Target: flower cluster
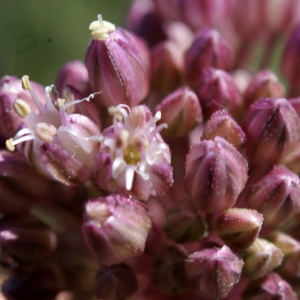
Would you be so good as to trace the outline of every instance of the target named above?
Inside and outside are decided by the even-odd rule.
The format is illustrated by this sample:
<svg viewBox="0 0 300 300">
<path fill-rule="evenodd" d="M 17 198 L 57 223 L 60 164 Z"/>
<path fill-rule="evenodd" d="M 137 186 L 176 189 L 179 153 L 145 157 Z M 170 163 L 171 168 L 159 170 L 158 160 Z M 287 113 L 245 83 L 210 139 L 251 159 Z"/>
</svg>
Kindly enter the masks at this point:
<svg viewBox="0 0 300 300">
<path fill-rule="evenodd" d="M 0 256 L 2 293 L 7 300 L 103 299 L 107 300 L 198 299 L 298 299 L 300 295 L 300 90 L 299 52 L 300 46 L 300 3 L 293 0 L 272 0 L 134 0 L 128 11 L 126 30 L 102 19 L 101 15 L 90 24 L 91 40 L 86 51 L 85 62 L 71 61 L 61 67 L 55 85 L 44 87 L 24 75 L 21 79 L 5 75 L 0 82 Z M 279 66 L 286 81 L 285 86 L 271 69 L 278 54 L 278 41 L 284 44 Z M 259 57 L 257 49 L 263 49 L 260 63 L 253 65 L 253 57 Z"/>
</svg>

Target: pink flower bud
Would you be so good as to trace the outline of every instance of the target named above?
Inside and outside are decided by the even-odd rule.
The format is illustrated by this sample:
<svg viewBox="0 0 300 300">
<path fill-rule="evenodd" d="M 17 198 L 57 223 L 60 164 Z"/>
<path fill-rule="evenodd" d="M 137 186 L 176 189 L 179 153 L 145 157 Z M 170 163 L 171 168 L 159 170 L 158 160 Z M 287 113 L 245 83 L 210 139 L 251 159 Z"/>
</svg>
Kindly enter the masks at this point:
<svg viewBox="0 0 300 300">
<path fill-rule="evenodd" d="M 172 168 L 170 164 L 171 157 L 168 145 L 164 142 L 159 133 L 159 131 L 167 125 L 163 124 L 156 127 L 155 123 L 161 118 L 161 113 L 159 110 L 153 117 L 149 109 L 143 105 L 134 107 L 131 111 L 126 105 L 120 105 L 109 109 L 109 111 L 113 116 L 113 125 L 105 130 L 99 138 L 101 142 L 100 151 L 95 158 L 95 164 L 93 170 L 93 179 L 100 188 L 113 192 L 124 193 L 128 194 L 138 199 L 146 201 L 151 195 L 155 196 L 164 194 L 170 187 L 173 183 Z"/>
<path fill-rule="evenodd" d="M 248 178 L 247 172 L 248 168 L 246 161 L 236 148 L 220 137 L 216 137 L 213 141 L 203 141 L 196 144 L 191 147 L 186 159 L 186 165 L 185 188 L 187 192 L 191 197 L 199 209 L 205 212 L 213 213 L 225 210 L 233 206 L 236 201 L 238 196 L 243 189 Z"/>
<path fill-rule="evenodd" d="M 158 13 L 152 0 L 136 0 L 132 2 L 132 3 L 127 14 L 126 23 L 126 28 L 134 32 L 145 40 L 148 44 L 151 47 L 157 44 L 166 39 L 166 35 L 163 29 L 162 20 Z"/>
<path fill-rule="evenodd" d="M 244 122 L 243 128 L 246 134 L 247 141 L 246 144 L 246 149 L 249 160 L 254 164 L 260 164 L 263 162 L 267 164 L 275 163 L 288 149 L 294 146 L 299 139 L 300 133 L 300 122 L 296 112 L 289 102 L 283 98 L 276 99 L 270 98 L 265 98 L 257 101 L 251 106 L 247 112 Z"/>
<path fill-rule="evenodd" d="M 272 243 L 264 239 L 257 238 L 251 247 L 247 249 L 244 253 L 244 260 L 245 264 L 243 270 L 243 275 L 250 278 L 251 280 L 255 280 L 261 278 L 265 276 L 273 270 L 281 265 L 284 256 L 281 250 Z"/>
<path fill-rule="evenodd" d="M 208 67 L 213 67 L 219 69 L 225 70 L 229 70 L 232 66 L 234 62 L 235 55 L 233 50 L 229 44 L 225 41 L 217 30 L 213 29 L 204 29 L 199 31 L 196 35 L 193 43 L 186 53 L 185 60 L 185 71 L 188 82 L 190 83 L 192 87 L 197 87 L 199 84 L 199 79 L 203 68 Z"/>
<path fill-rule="evenodd" d="M 300 242 L 287 234 L 279 231 L 275 231 L 268 235 L 268 239 L 276 245 L 284 254 L 284 258 L 283 262 L 277 271 L 280 275 L 287 279 L 299 279 L 300 269 Z"/>
<path fill-rule="evenodd" d="M 88 72 L 85 66 L 81 61 L 76 60 L 67 63 L 63 65 L 59 72 L 58 76 L 56 80 L 56 88 L 60 96 L 63 97 L 63 89 L 65 85 L 67 85 L 71 86 L 81 93 L 81 94 L 85 96 L 91 93 L 89 83 Z"/>
<path fill-rule="evenodd" d="M 94 91 L 100 91 L 101 104 L 106 107 L 121 104 L 126 104 L 131 107 L 135 106 L 145 98 L 148 92 L 149 86 L 149 76 L 143 62 L 143 60 L 132 38 L 124 31 L 120 29 L 115 29 L 113 24 L 101 20 L 101 14 L 99 22 L 95 21 L 89 26 L 92 31 L 92 39 L 87 49 L 85 61 L 88 71 L 91 85 Z"/>
<path fill-rule="evenodd" d="M 101 264 L 108 265 L 117 264 L 126 260 L 127 258 L 137 256 L 142 254 L 144 250 L 145 244 L 151 225 L 151 220 L 147 207 L 140 202 L 134 199 L 126 198 L 119 195 L 112 195 L 102 198 L 92 199 L 85 203 L 84 210 L 84 221 L 82 227 L 82 232 L 87 244 L 94 256 Z"/>
<path fill-rule="evenodd" d="M 242 97 L 240 92 L 234 80 L 231 75 L 224 71 L 216 69 L 210 68 L 204 68 L 200 77 L 198 81 L 197 94 L 199 98 L 206 119 L 210 118 L 213 112 L 214 112 L 222 108 L 226 108 L 233 117 L 238 117 L 240 113 L 242 106 Z"/>
<path fill-rule="evenodd" d="M 202 110 L 197 96 L 189 87 L 183 87 L 178 89 L 162 100 L 162 102 L 156 107 L 156 111 L 161 111 L 162 117 L 159 123 L 167 123 L 168 127 L 162 132 L 165 134 L 172 137 L 178 137 L 185 136 L 194 128 L 201 123 L 202 119 Z"/>
<path fill-rule="evenodd" d="M 112 299 L 110 300 L 126 299 L 138 289 L 138 285 L 136 277 L 132 269 L 128 265 L 122 264 L 117 265 L 109 266 L 102 266 L 96 277 L 96 281 L 97 297 L 100 299 Z"/>
<path fill-rule="evenodd" d="M 186 252 L 182 248 L 172 246 L 168 246 L 164 247 L 158 257 L 154 263 L 151 279 L 152 284 L 158 289 L 168 294 L 177 294 L 182 292 L 186 290 L 188 286 L 187 280 L 185 275 L 184 266 L 184 260 L 187 256 Z"/>
<path fill-rule="evenodd" d="M 214 112 L 211 117 L 205 125 L 203 131 L 201 139 L 204 140 L 213 140 L 217 136 L 221 137 L 225 139 L 239 150 L 243 147 L 245 142 L 246 138 L 245 134 L 241 128 L 229 113 L 225 110 L 219 110 Z"/>
<path fill-rule="evenodd" d="M 38 219 L 29 215 L 22 216 L 7 216 L 1 219 L 0 224 L 0 236 L 1 258 L 1 263 L 7 266 L 14 266 L 14 264 L 34 264 L 39 263 L 50 257 L 56 249 L 57 243 L 57 237 L 50 227 L 44 224 Z"/>
<path fill-rule="evenodd" d="M 245 105 L 248 107 L 257 100 L 261 98 L 281 98 L 285 96 L 285 89 L 283 85 L 279 82 L 278 77 L 270 70 L 266 69 L 257 73 L 252 79 L 245 93 L 244 98 Z"/>
<path fill-rule="evenodd" d="M 263 222 L 263 216 L 254 210 L 243 208 L 232 208 L 223 212 L 216 220 L 214 226 L 215 230 L 220 238 L 229 246 L 241 250 L 249 248 L 253 243 L 257 237 L 261 229 Z"/>
<path fill-rule="evenodd" d="M 300 72 L 298 66 L 300 62 L 299 58 L 300 32 L 300 27 L 298 24 L 293 30 L 290 34 L 285 44 L 282 56 L 281 63 L 281 71 L 288 81 L 289 85 L 289 97 L 295 97 L 299 96 Z"/>
<path fill-rule="evenodd" d="M 176 87 L 180 86 L 182 82 L 183 64 L 183 59 L 182 54 L 180 50 L 174 42 L 170 41 L 165 41 L 158 44 L 152 48 L 151 53 L 151 87 L 156 90 L 163 94 L 173 91 Z"/>
<path fill-rule="evenodd" d="M 277 165 L 256 183 L 251 186 L 247 193 L 246 198 L 247 207 L 255 209 L 264 215 L 264 222 L 271 225 L 278 226 L 297 214 L 300 210 L 300 181 L 298 176 L 282 165 Z"/>
<path fill-rule="evenodd" d="M 274 273 L 270 273 L 270 274 L 263 278 L 257 281 L 253 281 L 248 287 L 243 294 L 243 299 L 248 300 L 264 300 L 269 299 L 271 300 L 276 299 L 297 300 L 298 298 L 296 294 L 293 290 L 289 283 L 282 279 L 278 274 Z"/>
<path fill-rule="evenodd" d="M 47 194 L 50 184 L 47 180 L 40 176 L 28 163 L 26 159 L 17 153 L 11 153 L 1 149 L 0 154 L 0 212 L 2 214 L 17 214 L 24 213 L 30 210 L 30 208 Z"/>
<path fill-rule="evenodd" d="M 168 238 L 178 243 L 185 243 L 197 241 L 201 240 L 207 233 L 207 225 L 203 218 L 201 214 L 194 209 L 192 203 L 187 201 L 183 201 L 180 205 L 168 211 L 166 217 L 166 221 L 163 228 L 165 233 Z"/>
<path fill-rule="evenodd" d="M 235 284 L 239 281 L 243 265 L 242 255 L 234 252 L 228 247 L 226 245 L 222 246 L 216 246 L 212 248 L 206 248 L 198 252 L 190 254 L 185 261 L 185 268 L 186 274 L 191 283 L 191 285 L 198 294 L 205 299 L 223 299 L 229 294 Z"/>
</svg>

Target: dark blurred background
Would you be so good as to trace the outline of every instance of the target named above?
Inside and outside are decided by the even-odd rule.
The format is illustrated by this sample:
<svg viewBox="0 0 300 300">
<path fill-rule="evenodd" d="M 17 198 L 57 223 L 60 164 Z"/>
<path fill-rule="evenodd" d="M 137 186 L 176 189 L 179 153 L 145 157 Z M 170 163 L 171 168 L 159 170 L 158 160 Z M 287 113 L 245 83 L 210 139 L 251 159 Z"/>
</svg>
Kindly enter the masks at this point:
<svg viewBox="0 0 300 300">
<path fill-rule="evenodd" d="M 89 25 L 92 21 L 97 19 L 97 14 L 102 13 L 103 19 L 120 26 L 124 25 L 126 12 L 131 1 L 129 0 L 0 0 L 0 78 L 4 75 L 16 75 L 20 77 L 25 74 L 29 75 L 31 80 L 37 81 L 45 85 L 51 84 L 55 82 L 56 75 L 61 65 L 66 62 L 71 60 L 78 59 L 84 61 L 85 51 L 90 39 Z"/>
</svg>

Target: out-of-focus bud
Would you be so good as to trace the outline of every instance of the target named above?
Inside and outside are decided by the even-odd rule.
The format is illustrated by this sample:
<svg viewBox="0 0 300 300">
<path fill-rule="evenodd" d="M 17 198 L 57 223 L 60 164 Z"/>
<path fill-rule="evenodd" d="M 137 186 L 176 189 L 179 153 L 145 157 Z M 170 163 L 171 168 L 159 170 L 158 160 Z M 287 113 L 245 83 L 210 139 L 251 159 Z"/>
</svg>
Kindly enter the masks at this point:
<svg viewBox="0 0 300 300">
<path fill-rule="evenodd" d="M 281 60 L 281 71 L 288 81 L 289 85 L 289 97 L 298 97 L 300 92 L 300 71 L 298 66 L 300 63 L 299 53 L 300 41 L 300 25 L 297 25 L 291 33 L 285 44 Z"/>
<path fill-rule="evenodd" d="M 158 0 L 154 0 L 155 6 L 158 12 L 163 19 L 169 21 L 173 21 L 181 19 L 181 13 L 180 1 L 178 0 L 168 0 L 162 1 Z"/>
<path fill-rule="evenodd" d="M 253 243 L 257 237 L 261 229 L 263 222 L 263 217 L 261 214 L 254 210 L 243 208 L 232 208 L 225 211 L 220 215 L 219 215 L 214 224 L 214 228 L 218 235 L 227 245 L 236 249 L 241 250 L 249 248 Z"/>
<path fill-rule="evenodd" d="M 135 106 L 145 98 L 148 92 L 149 86 L 149 76 L 142 57 L 139 52 L 131 36 L 126 32 L 120 29 L 115 29 L 115 26 L 109 22 L 103 21 L 101 15 L 98 15 L 99 20 L 91 23 L 90 28 L 92 31 L 92 39 L 87 49 L 85 61 L 89 75 L 90 83 L 94 91 L 100 91 L 101 104 L 107 107 L 120 104 L 126 104 L 131 107 Z"/>
<path fill-rule="evenodd" d="M 248 168 L 247 162 L 234 146 L 230 144 L 224 139 L 220 137 L 216 137 L 213 141 L 203 141 L 196 144 L 191 147 L 186 159 L 185 184 L 185 188 L 187 192 L 191 197 L 199 209 L 205 212 L 212 213 L 223 211 L 233 206 L 236 201 L 238 196 L 243 189 L 248 178 L 247 172 Z"/>
<path fill-rule="evenodd" d="M 252 246 L 244 252 L 244 260 L 245 264 L 243 270 L 243 275 L 250 278 L 251 280 L 255 280 L 264 277 L 274 269 L 281 265 L 284 256 L 281 250 L 272 243 L 264 239 L 257 238 Z"/>
<path fill-rule="evenodd" d="M 60 269 L 56 266 L 44 266 L 28 270 L 24 270 L 16 272 L 8 279 L 4 282 L 1 288 L 2 292 L 6 299 L 11 300 L 16 300 L 20 299 L 25 300 L 55 300 L 58 293 L 62 290 L 63 286 L 63 275 Z"/>
<path fill-rule="evenodd" d="M 128 265 L 124 264 L 118 264 L 120 265 L 106 266 L 102 266 L 96 277 L 96 282 L 97 296 L 99 299 L 114 300 L 121 300 L 125 299 L 138 290 L 138 285 L 136 277 L 133 271 Z"/>
<path fill-rule="evenodd" d="M 256 281 L 251 282 L 243 294 L 243 299 L 248 300 L 264 300 L 268 299 L 273 300 L 280 299 L 293 300 L 297 300 L 298 298 L 296 294 L 293 290 L 289 283 L 284 280 L 277 274 L 273 272 L 261 279 Z"/>
<path fill-rule="evenodd" d="M 186 87 L 181 87 L 172 93 L 164 99 L 162 101 L 155 109 L 157 111 L 161 111 L 162 117 L 159 123 L 167 123 L 168 127 L 162 133 L 172 137 L 180 137 L 185 136 L 194 128 L 201 123 L 202 119 L 202 110 L 197 96 L 190 88 Z"/>
<path fill-rule="evenodd" d="M 278 77 L 270 70 L 266 69 L 257 73 L 252 79 L 245 93 L 244 98 L 244 102 L 247 108 L 249 106 L 257 100 L 261 98 L 280 98 L 285 97 L 285 89 L 283 85 L 279 82 Z"/>
<path fill-rule="evenodd" d="M 178 0 L 180 9 L 181 7 L 181 12 L 183 20 L 186 23 L 193 29 L 197 29 L 201 28 L 205 26 L 216 26 L 222 24 L 230 14 L 234 3 L 232 0 Z"/>
<path fill-rule="evenodd" d="M 171 41 L 165 41 L 158 44 L 152 48 L 150 57 L 151 61 L 151 87 L 155 90 L 163 94 L 173 91 L 176 87 L 180 86 L 183 80 L 182 78 L 183 68 L 183 58 L 180 49 Z"/>
<path fill-rule="evenodd" d="M 154 263 L 151 279 L 152 284 L 157 288 L 165 293 L 170 294 L 175 294 L 180 293 L 187 289 L 188 285 L 184 269 L 184 260 L 187 256 L 186 252 L 182 248 L 172 246 L 164 247 L 158 257 Z"/>
<path fill-rule="evenodd" d="M 235 284 L 239 281 L 243 266 L 242 255 L 232 251 L 230 248 L 225 245 L 223 247 L 219 246 L 204 249 L 198 252 L 190 254 L 185 261 L 185 269 L 187 277 L 190 281 L 192 287 L 199 295 L 205 299 L 222 299 L 226 297 L 232 289 Z"/>
<path fill-rule="evenodd" d="M 109 113 L 113 116 L 113 125 L 105 130 L 99 138 L 101 142 L 100 152 L 95 157 L 94 173 L 93 176 L 96 183 L 101 188 L 116 193 L 128 194 L 138 199 L 146 201 L 151 195 L 155 196 L 162 195 L 168 190 L 173 183 L 173 172 L 172 172 L 170 152 L 168 145 L 164 142 L 159 133 L 167 124 L 161 124 L 156 127 L 156 123 L 161 117 L 161 111 L 157 111 L 154 118 L 149 108 L 144 105 L 137 106 L 130 110 L 126 105 L 119 105 L 109 109 Z"/>
<path fill-rule="evenodd" d="M 187 201 L 183 201 L 176 207 L 167 212 L 166 221 L 163 228 L 165 233 L 168 238 L 178 243 L 185 243 L 197 241 L 201 240 L 205 236 L 207 232 L 207 225 L 204 219 L 200 213 L 196 211 L 191 202 Z"/>
<path fill-rule="evenodd" d="M 21 81 L 19 78 L 12 76 L 5 76 L 1 79 L 0 84 L 0 133 L 7 139 L 12 137 L 20 127 L 23 122 L 25 125 L 29 124 L 28 121 L 21 117 L 15 110 L 14 104 L 16 100 L 21 99 L 25 104 L 27 110 L 31 110 L 35 112 L 39 112 L 38 111 L 29 93 L 22 88 Z M 35 82 L 31 82 L 32 86 L 36 91 L 37 95 L 39 95 L 42 103 L 45 103 L 44 87 Z"/>
<path fill-rule="evenodd" d="M 95 257 L 101 264 L 108 265 L 121 263 L 130 257 L 141 255 L 144 250 L 145 244 L 151 225 L 151 219 L 148 210 L 144 204 L 134 199 L 123 197 L 119 195 L 111 195 L 106 197 L 93 199 L 85 203 L 84 210 L 84 221 L 82 227 L 83 235 L 88 246 Z"/>
<path fill-rule="evenodd" d="M 204 115 L 206 119 L 209 119 L 212 113 L 222 108 L 226 108 L 233 117 L 238 118 L 242 107 L 242 97 L 240 92 L 234 80 L 231 75 L 224 71 L 218 69 L 210 68 L 204 68 L 198 81 L 197 94 L 199 98 L 201 106 L 202 106 Z"/>
<path fill-rule="evenodd" d="M 243 147 L 246 139 L 245 134 L 241 128 L 229 113 L 225 110 L 219 110 L 214 112 L 211 117 L 205 125 L 202 135 L 201 140 L 213 140 L 217 135 L 225 139 L 239 150 Z"/>
<path fill-rule="evenodd" d="M 56 80 L 56 88 L 58 92 L 61 97 L 64 97 L 63 93 L 63 89 L 65 85 L 67 85 L 71 86 L 81 93 L 84 96 L 90 94 L 90 90 L 88 74 L 87 68 L 85 66 L 81 61 L 76 60 L 67 63 L 63 65 L 59 72 L 58 76 Z M 79 99 L 79 97 L 75 98 Z"/>
<path fill-rule="evenodd" d="M 194 41 L 191 46 L 187 51 L 185 57 L 185 71 L 186 77 L 190 85 L 195 89 L 199 84 L 199 79 L 201 75 L 203 68 L 208 67 L 213 67 L 219 69 L 225 70 L 229 70 L 232 66 L 234 62 L 235 55 L 233 50 L 230 45 L 226 42 L 217 30 L 213 29 L 203 29 L 198 32 L 195 37 Z"/>
<path fill-rule="evenodd" d="M 246 90 L 247 90 L 248 86 L 252 79 L 252 76 L 249 71 L 248 71 L 244 69 L 237 69 L 232 72 L 231 73 L 232 76 L 242 95 L 243 95 Z"/>
<path fill-rule="evenodd" d="M 300 181 L 298 176 L 282 165 L 277 165 L 262 178 L 258 182 L 253 184 L 249 189 L 246 196 L 247 207 L 255 209 L 264 215 L 264 223 L 267 224 L 277 226 L 285 222 L 289 219 L 297 214 L 300 210 Z"/>
<path fill-rule="evenodd" d="M 150 47 L 155 45 L 166 39 L 166 35 L 163 29 L 162 20 L 155 8 L 155 6 L 152 0 L 136 0 L 132 2 L 132 3 L 127 14 L 126 23 L 126 28 L 127 28 L 141 37 L 147 42 Z"/>
<path fill-rule="evenodd" d="M 277 271 L 280 275 L 287 279 L 299 279 L 300 269 L 300 243 L 299 241 L 284 233 L 279 231 L 275 231 L 270 234 L 267 238 L 277 246 L 284 254 L 284 259 L 282 264 Z"/>
<path fill-rule="evenodd" d="M 1 249 L 0 262 L 4 267 L 13 267 L 19 264 L 36 264 L 50 257 L 56 249 L 57 243 L 57 239 L 56 235 L 51 228 L 43 223 L 38 219 L 30 215 L 18 216 L 7 216 L 1 219 L 0 224 L 0 245 Z"/>
<path fill-rule="evenodd" d="M 2 149 L 0 152 L 0 191 L 1 189 L 0 198 L 0 213 L 5 215 L 8 214 L 20 214 L 30 210 L 32 206 L 46 195 L 50 185 L 49 181 L 40 176 L 28 163 L 25 158 L 17 153 L 11 153 Z"/>
<path fill-rule="evenodd" d="M 300 122 L 296 112 L 289 102 L 283 98 L 274 99 L 272 98 L 264 98 L 257 101 L 251 106 L 247 112 L 243 125 L 243 128 L 246 134 L 246 150 L 248 158 L 252 164 L 260 164 L 263 162 L 266 164 L 271 164 L 277 162 L 286 151 L 294 146 L 298 142 L 300 134 Z"/>
</svg>

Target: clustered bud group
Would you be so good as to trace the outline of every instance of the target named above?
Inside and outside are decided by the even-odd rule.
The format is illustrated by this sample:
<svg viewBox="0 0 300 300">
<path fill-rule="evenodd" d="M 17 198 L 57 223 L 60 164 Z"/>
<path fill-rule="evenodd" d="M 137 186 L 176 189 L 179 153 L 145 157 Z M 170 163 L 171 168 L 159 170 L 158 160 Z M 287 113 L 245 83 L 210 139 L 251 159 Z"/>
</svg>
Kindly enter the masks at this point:
<svg viewBox="0 0 300 300">
<path fill-rule="evenodd" d="M 281 299 L 292 300 L 300 298 L 300 68 L 300 2 L 292 0 L 187 0 L 134 0 L 127 12 L 127 30 L 103 20 L 101 15 L 90 24 L 91 40 L 86 51 L 85 62 L 73 61 L 64 64 L 58 73 L 56 84 L 44 87 L 25 76 L 4 76 L 0 81 L 0 263 L 2 269 L 0 276 L 2 296 L 10 300 L 102 299 L 106 300 L 229 299 Z M 279 74 L 271 71 L 281 42 L 283 48 Z M 253 60 L 258 57 L 260 61 L 254 64 Z"/>
</svg>

